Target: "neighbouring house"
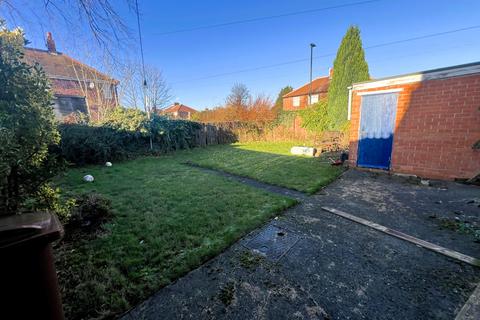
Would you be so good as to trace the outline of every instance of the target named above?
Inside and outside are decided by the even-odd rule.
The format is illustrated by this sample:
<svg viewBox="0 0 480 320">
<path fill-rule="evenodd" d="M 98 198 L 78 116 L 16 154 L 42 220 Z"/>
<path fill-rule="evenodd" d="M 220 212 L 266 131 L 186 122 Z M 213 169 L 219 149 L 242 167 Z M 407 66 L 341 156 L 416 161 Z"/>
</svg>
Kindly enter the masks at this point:
<svg viewBox="0 0 480 320">
<path fill-rule="evenodd" d="M 327 97 L 328 90 L 332 75 L 334 70 L 330 68 L 329 75 L 313 79 L 311 84 L 308 83 L 294 90 L 283 96 L 283 111 L 295 111 L 305 109 L 308 105 L 313 104 Z M 297 115 L 292 122 L 290 130 L 293 130 L 294 134 L 301 134 L 306 135 L 307 131 L 301 127 L 301 118 Z M 311 92 L 311 103 L 309 103 L 310 90 Z"/>
<path fill-rule="evenodd" d="M 329 74 L 330 75 L 317 78 L 308 83 L 294 90 L 283 96 L 283 109 L 286 111 L 293 111 L 303 109 L 309 105 L 317 102 L 323 98 L 327 96 L 329 84 L 333 73 L 331 68 Z M 311 92 L 311 103 L 309 100 L 310 90 Z"/>
<path fill-rule="evenodd" d="M 395 172 L 416 175 L 427 178 L 450 179 L 468 179 L 477 176 L 480 172 L 480 62 L 379 79 L 353 84 L 350 90 L 349 109 L 350 129 L 350 165 L 355 166 L 388 170 Z"/>
<path fill-rule="evenodd" d="M 98 119 L 103 112 L 118 105 L 117 85 L 120 83 L 111 77 L 67 55 L 56 50 L 56 46 L 51 33 L 48 31 L 46 42 L 47 50 L 29 48 L 25 48 L 25 59 L 28 63 L 33 64 L 38 63 L 43 69 L 51 82 L 52 88 L 54 95 L 54 111 L 57 119 L 61 121 L 73 113 L 80 112 L 87 114 L 93 119 Z"/>
<path fill-rule="evenodd" d="M 189 107 L 177 102 L 176 101 L 173 105 L 163 110 L 162 111 L 161 113 L 166 116 L 172 119 L 179 119 L 190 120 L 193 114 L 198 112 L 198 111 L 190 107 Z"/>
</svg>

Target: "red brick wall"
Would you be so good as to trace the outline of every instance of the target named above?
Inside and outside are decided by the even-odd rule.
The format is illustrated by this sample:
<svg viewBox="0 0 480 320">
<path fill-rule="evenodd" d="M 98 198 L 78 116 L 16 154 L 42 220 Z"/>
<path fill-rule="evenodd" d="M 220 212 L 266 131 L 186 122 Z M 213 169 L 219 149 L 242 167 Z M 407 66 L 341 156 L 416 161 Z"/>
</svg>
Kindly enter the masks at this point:
<svg viewBox="0 0 480 320">
<path fill-rule="evenodd" d="M 107 100 L 104 96 L 99 83 L 95 83 L 94 88 L 87 87 L 85 92 L 85 85 L 83 85 L 83 90 L 78 81 L 74 80 L 54 79 L 50 79 L 54 93 L 54 94 L 58 95 L 77 96 L 86 96 L 86 100 L 90 115 L 93 119 L 97 120 L 100 116 L 100 109 L 103 107 L 112 108 L 117 105 L 118 98 L 116 93 L 115 86 L 112 85 L 112 98 Z"/>
<path fill-rule="evenodd" d="M 399 98 L 397 110 L 392 155 L 391 170 L 395 172 L 413 174 L 423 177 L 443 179 L 470 178 L 480 172 L 480 150 L 473 150 L 472 145 L 480 139 L 480 75 L 469 75 L 443 79 L 432 80 L 408 84 L 376 88 L 362 91 L 373 91 L 397 88 L 404 89 L 399 94 Z M 352 98 L 352 107 L 350 133 L 350 163 L 356 166 L 361 102 L 361 97 L 354 92 Z"/>
<path fill-rule="evenodd" d="M 302 95 L 304 96 L 299 96 L 300 100 L 300 105 L 297 107 L 293 106 L 293 101 L 294 97 L 288 97 L 283 99 L 283 109 L 286 111 L 293 111 L 305 108 L 308 102 L 308 96 L 306 95 Z"/>
<path fill-rule="evenodd" d="M 298 97 L 300 97 L 300 106 L 298 107 L 294 107 L 293 104 L 293 97 L 291 97 L 283 98 L 283 110 L 288 111 L 293 111 L 301 109 L 304 109 L 308 104 L 308 95 L 303 95 Z M 327 94 L 328 93 L 320 93 L 319 96 L 319 100 L 325 98 L 326 98 Z"/>
</svg>

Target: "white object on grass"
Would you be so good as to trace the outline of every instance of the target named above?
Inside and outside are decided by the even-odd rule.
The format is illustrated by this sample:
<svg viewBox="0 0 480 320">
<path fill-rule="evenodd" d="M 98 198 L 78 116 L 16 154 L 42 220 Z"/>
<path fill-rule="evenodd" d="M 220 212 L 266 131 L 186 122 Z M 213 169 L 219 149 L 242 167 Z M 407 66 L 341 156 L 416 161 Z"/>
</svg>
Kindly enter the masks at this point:
<svg viewBox="0 0 480 320">
<path fill-rule="evenodd" d="M 83 178 L 84 181 L 88 182 L 92 182 L 94 181 L 94 177 L 91 175 L 85 175 Z"/>
<path fill-rule="evenodd" d="M 105 166 L 110 167 L 112 166 L 112 163 L 111 162 L 107 162 L 106 161 Z"/>
<path fill-rule="evenodd" d="M 421 180 L 420 183 L 425 186 L 429 186 L 430 185 L 430 181 L 428 180 Z"/>
<path fill-rule="evenodd" d="M 295 155 L 299 155 L 314 156 L 316 152 L 316 149 L 311 147 L 305 147 L 295 146 L 291 148 L 290 152 Z"/>
</svg>

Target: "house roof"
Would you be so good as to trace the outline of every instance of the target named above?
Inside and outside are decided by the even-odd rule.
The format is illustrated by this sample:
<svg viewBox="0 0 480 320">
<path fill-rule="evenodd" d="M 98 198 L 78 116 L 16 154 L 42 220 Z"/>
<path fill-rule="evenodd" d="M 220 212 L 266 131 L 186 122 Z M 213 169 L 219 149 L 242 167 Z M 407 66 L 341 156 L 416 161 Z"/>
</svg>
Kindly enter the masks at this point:
<svg viewBox="0 0 480 320">
<path fill-rule="evenodd" d="M 367 81 L 355 83 L 350 87 L 355 90 L 359 90 L 385 86 L 398 85 L 403 84 L 423 81 L 427 80 L 447 78 L 457 76 L 461 76 L 480 73 L 480 61 L 477 62 L 447 67 L 400 75 L 369 80 Z"/>
<path fill-rule="evenodd" d="M 320 77 L 313 80 L 312 81 L 312 93 L 323 93 L 328 91 L 328 89 L 330 81 L 330 77 L 328 76 L 323 76 L 325 77 Z M 294 90 L 283 96 L 283 98 L 298 96 L 308 95 L 310 91 L 310 83 L 308 83 Z"/>
<path fill-rule="evenodd" d="M 183 112 L 195 113 L 198 111 L 190 107 L 186 106 L 182 104 L 177 104 L 177 103 L 167 108 L 163 111 L 164 113 Z"/>
<path fill-rule="evenodd" d="M 115 84 L 119 84 L 119 81 L 114 79 L 107 75 L 81 62 L 74 59 L 67 55 L 60 52 L 52 53 L 46 50 L 31 48 L 25 48 L 24 57 L 27 63 L 32 64 L 36 63 L 40 64 L 48 77 L 56 79 L 75 80 L 83 79 L 81 80 L 100 81 L 98 80 L 111 82 Z"/>
</svg>

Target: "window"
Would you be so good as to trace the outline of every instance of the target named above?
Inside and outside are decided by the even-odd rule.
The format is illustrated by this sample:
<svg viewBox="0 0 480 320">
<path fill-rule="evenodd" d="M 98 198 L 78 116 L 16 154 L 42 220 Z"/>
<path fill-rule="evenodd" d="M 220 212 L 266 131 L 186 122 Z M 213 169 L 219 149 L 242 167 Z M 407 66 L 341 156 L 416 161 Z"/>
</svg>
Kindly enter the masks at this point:
<svg viewBox="0 0 480 320">
<path fill-rule="evenodd" d="M 295 107 L 299 107 L 300 105 L 300 97 L 293 97 L 293 106 Z"/>
<path fill-rule="evenodd" d="M 85 99 L 84 97 L 57 96 L 54 99 L 54 112 L 57 119 L 61 119 L 73 113 L 77 112 L 81 112 L 88 115 L 88 111 Z"/>
<path fill-rule="evenodd" d="M 112 97 L 112 93 L 110 84 L 104 84 L 102 88 L 104 98 L 109 99 L 113 98 Z"/>
<path fill-rule="evenodd" d="M 319 98 L 319 96 L 317 93 L 316 95 L 312 95 L 311 98 L 310 104 L 314 104 L 318 102 Z"/>
</svg>

